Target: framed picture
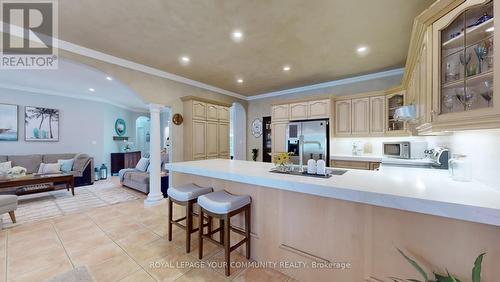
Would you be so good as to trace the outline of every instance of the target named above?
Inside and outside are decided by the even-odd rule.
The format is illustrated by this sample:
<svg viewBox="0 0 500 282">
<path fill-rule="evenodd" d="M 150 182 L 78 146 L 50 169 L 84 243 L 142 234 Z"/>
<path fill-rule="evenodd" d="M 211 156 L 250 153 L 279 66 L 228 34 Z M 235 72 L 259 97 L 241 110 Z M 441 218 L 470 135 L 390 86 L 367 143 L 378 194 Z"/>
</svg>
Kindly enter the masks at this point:
<svg viewBox="0 0 500 282">
<path fill-rule="evenodd" d="M 55 109 L 37 107 L 25 106 L 25 141 L 59 141 L 59 110 Z"/>
<path fill-rule="evenodd" d="M 4 104 L 0 104 L 0 141 L 18 141 L 18 106 L 16 105 Z"/>
</svg>

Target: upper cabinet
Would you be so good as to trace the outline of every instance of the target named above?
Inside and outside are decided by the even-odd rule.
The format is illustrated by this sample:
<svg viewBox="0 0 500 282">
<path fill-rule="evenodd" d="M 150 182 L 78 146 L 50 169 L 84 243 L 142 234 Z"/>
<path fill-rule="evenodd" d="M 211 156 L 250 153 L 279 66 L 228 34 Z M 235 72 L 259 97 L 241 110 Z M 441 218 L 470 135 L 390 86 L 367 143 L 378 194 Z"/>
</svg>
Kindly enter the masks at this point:
<svg viewBox="0 0 500 282">
<path fill-rule="evenodd" d="M 330 117 L 331 101 L 330 99 L 324 99 L 323 100 L 309 101 L 307 104 L 308 119 L 315 119 L 328 118 Z"/>
<path fill-rule="evenodd" d="M 369 98 L 370 106 L 370 115 L 369 119 L 370 125 L 370 134 L 375 135 L 383 135 L 385 131 L 385 96 L 375 96 Z"/>
<path fill-rule="evenodd" d="M 288 121 L 289 119 L 289 106 L 288 104 L 284 104 L 282 105 L 273 105 L 272 108 L 272 122 L 284 121 Z"/>
<path fill-rule="evenodd" d="M 212 104 L 207 103 L 206 106 L 206 110 L 207 114 L 206 115 L 206 119 L 210 121 L 217 121 L 218 119 L 218 105 Z"/>
<path fill-rule="evenodd" d="M 447 131 L 474 129 L 495 128 L 500 127 L 500 103 L 494 103 L 494 89 L 498 89 L 499 78 L 495 79 L 498 74 L 497 65 L 493 63 L 495 55 L 498 51 L 494 47 L 498 39 L 494 35 L 494 31 L 500 28 L 494 20 L 495 10 L 500 9 L 490 0 L 467 0 L 457 6 L 443 15 L 431 24 L 422 28 L 424 35 L 419 43 L 421 47 L 411 49 L 408 56 L 416 61 L 407 72 L 407 78 L 408 104 L 416 104 L 418 119 L 416 126 L 417 134 L 432 134 Z M 434 11 L 437 16 L 443 11 Z"/>
<path fill-rule="evenodd" d="M 344 100 L 340 101 L 335 101 L 335 136 L 349 136 L 351 133 L 351 100 Z"/>
<path fill-rule="evenodd" d="M 217 106 L 217 117 L 218 121 L 223 122 L 229 122 L 230 120 L 230 108 L 225 106 Z"/>
<path fill-rule="evenodd" d="M 393 93 L 386 96 L 387 114 L 387 122 L 386 133 L 389 135 L 400 134 L 405 132 L 405 122 L 394 120 L 394 114 L 396 109 L 404 105 L 405 105 L 405 94 L 403 90 L 399 92 Z"/>
<path fill-rule="evenodd" d="M 197 101 L 193 101 L 192 104 L 192 118 L 195 119 L 206 120 L 207 116 L 207 104 L 204 102 Z"/>
<path fill-rule="evenodd" d="M 298 102 L 300 103 L 295 103 L 289 104 L 289 119 L 292 120 L 296 120 L 307 119 L 309 111 L 308 110 L 308 102 Z"/>
<path fill-rule="evenodd" d="M 351 103 L 352 111 L 352 125 L 351 133 L 354 135 L 369 135 L 370 115 L 370 105 L 369 98 L 360 98 L 358 99 L 352 99 Z"/>
<path fill-rule="evenodd" d="M 330 110 L 331 106 L 330 99 L 322 99 L 320 100 L 304 101 L 287 104 L 281 104 L 272 106 L 272 122 L 278 122 L 298 120 L 317 119 L 326 119 L 330 118 L 331 111 Z"/>
</svg>

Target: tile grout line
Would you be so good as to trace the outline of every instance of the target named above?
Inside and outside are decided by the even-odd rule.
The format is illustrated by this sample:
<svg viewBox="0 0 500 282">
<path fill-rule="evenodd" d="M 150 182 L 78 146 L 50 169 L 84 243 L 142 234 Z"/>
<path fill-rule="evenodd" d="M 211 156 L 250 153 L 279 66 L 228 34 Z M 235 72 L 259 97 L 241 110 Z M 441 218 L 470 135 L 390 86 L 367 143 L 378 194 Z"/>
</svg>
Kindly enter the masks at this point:
<svg viewBox="0 0 500 282">
<path fill-rule="evenodd" d="M 71 264 L 73 269 L 75 269 L 75 266 L 64 245 L 57 229 L 53 222 L 53 220 L 51 223 L 52 227 L 54 230 L 58 239 L 58 240 L 62 247 L 67 257 Z"/>
<path fill-rule="evenodd" d="M 156 281 L 156 279 L 139 263 L 132 257 L 129 255 L 127 251 L 118 244 L 115 241 L 115 240 L 110 237 L 107 232 L 105 232 L 97 222 L 91 217 L 86 213 L 84 213 L 86 217 L 88 217 L 110 240 L 124 252 L 126 256 L 136 263 L 140 268 L 135 272 L 127 276 L 121 278 L 118 281 L 122 280 L 131 275 L 135 273 L 141 269 L 147 273 L 152 279 Z M 160 238 L 156 240 L 160 240 L 162 238 Z"/>
</svg>

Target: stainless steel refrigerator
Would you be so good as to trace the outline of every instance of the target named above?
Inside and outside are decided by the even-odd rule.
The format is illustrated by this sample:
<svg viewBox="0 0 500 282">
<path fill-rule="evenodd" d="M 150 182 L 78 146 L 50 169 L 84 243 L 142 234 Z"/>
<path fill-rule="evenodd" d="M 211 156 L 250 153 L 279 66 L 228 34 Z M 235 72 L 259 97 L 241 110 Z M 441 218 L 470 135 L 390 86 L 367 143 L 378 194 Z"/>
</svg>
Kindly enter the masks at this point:
<svg viewBox="0 0 500 282">
<path fill-rule="evenodd" d="M 329 144 L 328 140 L 329 132 L 329 119 L 319 120 L 296 122 L 289 123 L 287 130 L 287 144 L 288 152 L 291 153 L 291 161 L 295 164 L 299 164 L 299 154 L 300 146 L 303 145 L 303 165 L 307 164 L 307 161 L 312 158 L 316 160 L 321 159 L 325 160 L 328 167 L 329 165 Z M 303 144 L 300 144 L 300 136 L 303 135 Z"/>
</svg>

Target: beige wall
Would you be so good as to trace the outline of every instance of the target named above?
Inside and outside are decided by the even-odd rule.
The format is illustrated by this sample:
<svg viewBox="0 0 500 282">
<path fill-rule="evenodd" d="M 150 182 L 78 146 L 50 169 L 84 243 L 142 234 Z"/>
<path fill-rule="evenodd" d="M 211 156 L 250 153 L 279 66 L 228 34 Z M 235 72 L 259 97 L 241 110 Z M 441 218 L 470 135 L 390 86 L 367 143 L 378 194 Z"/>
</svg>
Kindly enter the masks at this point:
<svg viewBox="0 0 500 282">
<path fill-rule="evenodd" d="M 401 75 L 394 76 L 370 80 L 362 82 L 348 84 L 326 88 L 296 93 L 269 98 L 254 100 L 248 102 L 247 117 L 247 160 L 251 160 L 251 150 L 258 147 L 259 151 L 258 161 L 262 161 L 262 137 L 256 138 L 251 134 L 251 125 L 255 118 L 263 119 L 262 117 L 271 115 L 271 108 L 272 104 L 289 100 L 300 99 L 311 99 L 360 93 L 388 89 L 399 85 L 401 81 Z"/>
<path fill-rule="evenodd" d="M 116 65 L 62 50 L 59 51 L 60 56 L 91 66 L 102 71 L 123 83 L 129 87 L 144 99 L 148 103 L 152 103 L 159 104 L 171 107 L 173 113 L 183 113 L 183 109 L 182 102 L 180 98 L 184 96 L 192 96 L 201 97 L 221 102 L 229 103 L 238 102 L 247 108 L 247 102 L 230 96 L 217 93 L 171 80 L 126 68 Z M 173 161 L 183 161 L 183 125 L 177 126 L 173 125 L 172 133 L 173 155 Z"/>
</svg>

